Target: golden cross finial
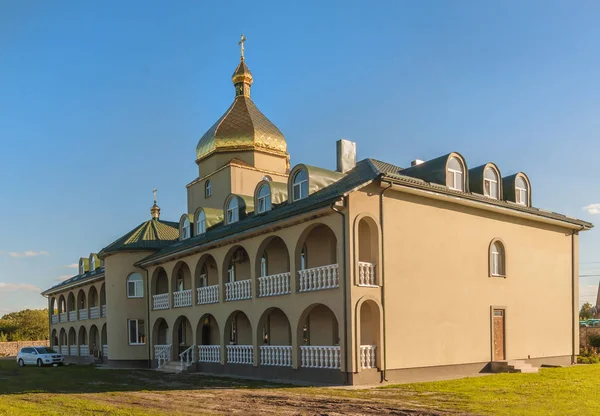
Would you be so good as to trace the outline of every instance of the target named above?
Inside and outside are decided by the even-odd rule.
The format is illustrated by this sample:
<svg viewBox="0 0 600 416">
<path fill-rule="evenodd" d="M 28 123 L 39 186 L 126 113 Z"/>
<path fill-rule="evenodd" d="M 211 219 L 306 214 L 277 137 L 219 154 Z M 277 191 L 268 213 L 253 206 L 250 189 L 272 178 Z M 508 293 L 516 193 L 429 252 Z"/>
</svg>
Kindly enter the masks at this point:
<svg viewBox="0 0 600 416">
<path fill-rule="evenodd" d="M 155 187 L 153 188 L 154 204 L 156 204 L 157 200 L 157 188 Z"/>
<path fill-rule="evenodd" d="M 240 45 L 240 49 L 241 57 L 242 61 L 244 58 L 244 43 L 247 39 L 245 38 L 243 34 L 242 34 L 240 38 L 240 42 L 238 42 L 238 45 Z"/>
</svg>

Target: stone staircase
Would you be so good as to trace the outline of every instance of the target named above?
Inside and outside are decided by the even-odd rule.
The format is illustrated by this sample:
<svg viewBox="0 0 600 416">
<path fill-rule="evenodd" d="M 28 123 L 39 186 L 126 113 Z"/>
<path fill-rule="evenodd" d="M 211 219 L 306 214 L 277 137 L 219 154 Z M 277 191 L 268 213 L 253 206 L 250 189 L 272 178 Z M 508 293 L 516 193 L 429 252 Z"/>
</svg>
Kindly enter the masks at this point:
<svg viewBox="0 0 600 416">
<path fill-rule="evenodd" d="M 156 371 L 158 371 L 168 373 L 181 373 L 181 366 L 179 361 L 169 361 L 161 366 L 161 367 L 156 369 Z"/>
<path fill-rule="evenodd" d="M 491 373 L 538 373 L 539 369 L 527 363 L 523 360 L 506 360 L 504 361 L 495 361 L 491 363 Z"/>
</svg>

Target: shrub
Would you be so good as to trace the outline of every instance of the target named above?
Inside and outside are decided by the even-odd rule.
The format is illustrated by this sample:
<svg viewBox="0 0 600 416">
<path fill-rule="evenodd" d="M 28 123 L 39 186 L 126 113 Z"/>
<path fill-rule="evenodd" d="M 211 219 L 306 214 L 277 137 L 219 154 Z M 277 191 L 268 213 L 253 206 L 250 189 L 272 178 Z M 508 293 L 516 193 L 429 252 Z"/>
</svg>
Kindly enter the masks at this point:
<svg viewBox="0 0 600 416">
<path fill-rule="evenodd" d="M 578 363 L 583 364 L 591 364 L 600 363 L 600 356 L 598 353 L 598 348 L 594 347 L 581 347 L 580 350 L 580 354 L 577 360 Z"/>
<path fill-rule="evenodd" d="M 589 343 L 592 347 L 596 348 L 600 348 L 600 335 L 590 335 L 588 339 L 589 339 Z"/>
</svg>

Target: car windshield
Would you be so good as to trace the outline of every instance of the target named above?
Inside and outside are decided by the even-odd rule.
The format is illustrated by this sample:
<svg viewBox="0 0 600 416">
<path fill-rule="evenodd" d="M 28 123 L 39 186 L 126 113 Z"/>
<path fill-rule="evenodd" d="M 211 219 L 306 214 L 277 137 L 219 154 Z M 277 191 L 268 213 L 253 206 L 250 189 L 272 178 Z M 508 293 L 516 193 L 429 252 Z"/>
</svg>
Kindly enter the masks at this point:
<svg viewBox="0 0 600 416">
<path fill-rule="evenodd" d="M 45 347 L 39 347 L 34 349 L 40 354 L 52 354 L 56 353 L 53 349 Z"/>
</svg>

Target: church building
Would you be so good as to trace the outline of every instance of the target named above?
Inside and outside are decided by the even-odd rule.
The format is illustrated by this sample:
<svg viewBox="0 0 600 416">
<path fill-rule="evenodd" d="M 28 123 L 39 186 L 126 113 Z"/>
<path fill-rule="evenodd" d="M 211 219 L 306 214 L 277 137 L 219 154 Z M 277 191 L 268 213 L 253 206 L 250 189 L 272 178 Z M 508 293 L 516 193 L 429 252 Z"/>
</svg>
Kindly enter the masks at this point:
<svg viewBox="0 0 600 416">
<path fill-rule="evenodd" d="M 325 146 L 337 160 L 336 171 L 303 164 L 291 167 L 285 136 L 255 105 L 250 95 L 253 78 L 244 58 L 242 37 L 242 57 L 232 76 L 235 94 L 233 103 L 199 140 L 194 155 L 199 175 L 187 184 L 187 208 L 165 221 L 155 198 L 149 218 L 97 252 L 79 260 L 79 274 L 43 292 L 48 299 L 51 345 L 79 363 L 99 359 L 114 367 L 135 367 L 335 384 L 368 384 L 426 379 L 440 375 L 467 375 L 489 370 L 496 361 L 523 360 L 532 365 L 571 365 L 578 355 L 578 234 L 593 227 L 590 223 L 532 206 L 533 185 L 523 171 L 503 176 L 499 164 L 479 160 L 472 169 L 460 153 L 454 152 L 426 161 L 407 159 L 403 167 L 370 158 L 356 161 L 356 145 L 368 147 L 368 139 L 355 143 L 343 139 Z"/>
</svg>

